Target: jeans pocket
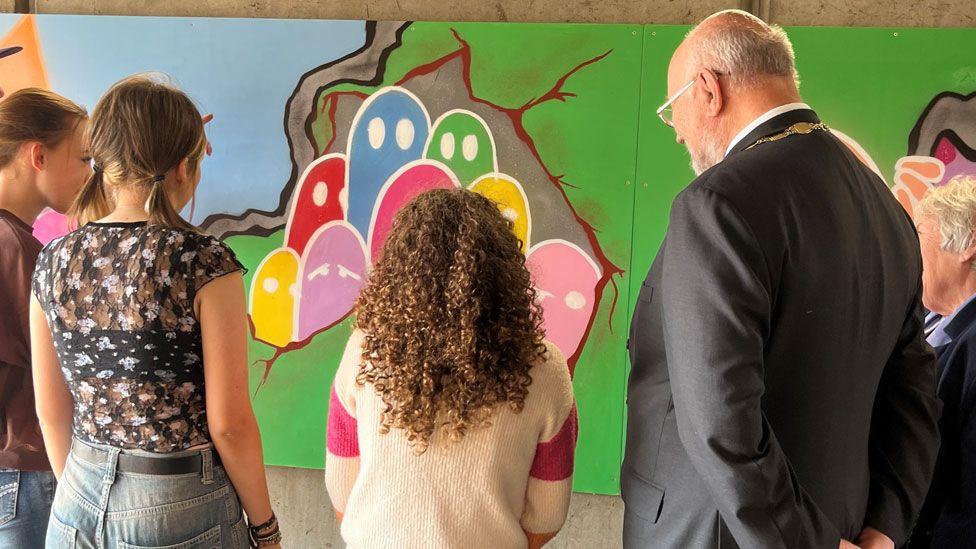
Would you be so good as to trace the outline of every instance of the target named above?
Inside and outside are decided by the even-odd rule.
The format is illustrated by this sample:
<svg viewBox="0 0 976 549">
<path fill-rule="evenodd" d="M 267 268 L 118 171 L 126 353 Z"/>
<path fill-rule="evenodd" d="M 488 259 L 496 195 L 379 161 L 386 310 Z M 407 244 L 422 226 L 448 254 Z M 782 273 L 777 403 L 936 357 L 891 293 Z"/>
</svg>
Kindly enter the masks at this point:
<svg viewBox="0 0 976 549">
<path fill-rule="evenodd" d="M 243 513 L 237 522 L 232 526 L 231 531 L 233 538 L 233 547 L 238 548 L 250 548 L 250 540 L 247 523 Z"/>
<path fill-rule="evenodd" d="M 17 502 L 20 484 L 20 471 L 0 471 L 0 525 L 6 524 L 16 518 L 16 512 Z"/>
<path fill-rule="evenodd" d="M 63 523 L 52 514 L 49 521 L 49 525 L 46 538 L 46 548 L 69 549 L 74 549 L 76 546 L 77 530 L 74 528 Z"/>
<path fill-rule="evenodd" d="M 124 541 L 119 542 L 120 549 L 222 549 L 221 534 L 221 526 L 217 525 L 203 533 L 193 538 L 180 543 L 162 546 L 139 545 L 128 543 Z"/>
</svg>

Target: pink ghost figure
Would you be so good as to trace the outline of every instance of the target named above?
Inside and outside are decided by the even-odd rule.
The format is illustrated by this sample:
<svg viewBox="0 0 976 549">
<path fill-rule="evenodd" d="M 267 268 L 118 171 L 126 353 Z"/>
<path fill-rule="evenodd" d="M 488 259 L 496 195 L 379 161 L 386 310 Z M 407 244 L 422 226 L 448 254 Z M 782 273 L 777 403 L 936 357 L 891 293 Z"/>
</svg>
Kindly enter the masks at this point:
<svg viewBox="0 0 976 549">
<path fill-rule="evenodd" d="M 65 235 L 69 232 L 69 228 L 67 218 L 63 215 L 52 210 L 48 209 L 41 213 L 39 217 L 35 220 L 33 227 L 33 235 L 44 245 L 55 239 Z"/>
<path fill-rule="evenodd" d="M 574 356 L 578 351 L 594 310 L 596 297 L 596 288 L 601 276 L 601 269 L 583 250 L 574 244 L 561 240 L 547 240 L 534 245 L 527 254 L 526 265 L 532 275 L 544 316 L 543 326 L 548 339 L 554 343 L 567 358 Z"/>
<path fill-rule="evenodd" d="M 394 215 L 411 200 L 426 191 L 434 189 L 446 189 L 459 188 L 460 185 L 456 176 L 446 165 L 433 160 L 418 160 L 404 165 L 388 179 L 379 193 L 373 210 L 369 233 L 369 247 L 372 261 L 378 260 L 385 240 L 392 226 Z"/>
<path fill-rule="evenodd" d="M 368 264 L 365 252 L 365 244 L 358 232 L 346 220 L 328 222 L 318 229 L 307 241 L 301 263 L 301 282 L 299 288 L 299 303 L 296 311 L 297 341 L 303 341 L 314 334 L 330 327 L 346 316 L 351 310 L 366 278 Z"/>
</svg>

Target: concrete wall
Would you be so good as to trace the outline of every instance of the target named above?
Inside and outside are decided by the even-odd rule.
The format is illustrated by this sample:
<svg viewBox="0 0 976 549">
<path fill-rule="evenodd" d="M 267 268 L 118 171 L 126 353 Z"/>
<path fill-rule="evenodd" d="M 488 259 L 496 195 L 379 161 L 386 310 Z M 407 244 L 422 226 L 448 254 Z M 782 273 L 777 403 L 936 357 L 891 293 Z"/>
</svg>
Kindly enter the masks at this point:
<svg viewBox="0 0 976 549">
<path fill-rule="evenodd" d="M 784 25 L 938 27 L 976 27 L 976 11 L 971 0 L 791 0 L 720 1 L 716 0 L 416 0 L 249 0 L 240 2 L 224 0 L 0 0 L 0 12 L 11 12 L 21 4 L 38 13 L 222 17 L 361 19 L 476 21 L 537 21 L 550 22 L 691 24 L 717 10 L 732 7 L 751 7 L 771 21 Z M 284 548 L 343 547 L 324 487 L 322 472 L 270 466 L 268 472 L 274 506 L 280 518 L 285 536 Z M 623 506 L 619 498 L 576 493 L 573 499 L 567 525 L 550 546 L 560 548 L 616 547 L 620 545 Z"/>
<path fill-rule="evenodd" d="M 690 24 L 721 8 L 755 6 L 755 12 L 768 16 L 768 20 L 785 25 L 936 27 L 970 27 L 976 25 L 976 11 L 971 0 L 690 0 L 250 0 L 243 1 L 225 0 L 0 0 L 0 11 L 12 11 L 18 3 L 40 13 L 234 17 L 479 21 L 534 21 L 545 22 Z"/>
</svg>

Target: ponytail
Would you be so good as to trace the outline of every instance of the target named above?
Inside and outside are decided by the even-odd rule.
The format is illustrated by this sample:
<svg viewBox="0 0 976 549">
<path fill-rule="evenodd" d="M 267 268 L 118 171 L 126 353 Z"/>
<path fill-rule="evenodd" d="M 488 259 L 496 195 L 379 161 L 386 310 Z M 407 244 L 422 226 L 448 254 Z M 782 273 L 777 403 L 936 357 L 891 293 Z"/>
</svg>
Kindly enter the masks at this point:
<svg viewBox="0 0 976 549">
<path fill-rule="evenodd" d="M 149 215 L 149 223 L 155 224 L 197 232 L 197 228 L 185 220 L 175 209 L 166 194 L 164 188 L 164 176 L 158 175 L 151 180 L 151 187 L 146 206 L 146 210 Z"/>
<path fill-rule="evenodd" d="M 97 164 L 67 213 L 70 228 L 75 229 L 89 222 L 105 217 L 112 210 L 105 189 L 102 170 Z"/>
</svg>

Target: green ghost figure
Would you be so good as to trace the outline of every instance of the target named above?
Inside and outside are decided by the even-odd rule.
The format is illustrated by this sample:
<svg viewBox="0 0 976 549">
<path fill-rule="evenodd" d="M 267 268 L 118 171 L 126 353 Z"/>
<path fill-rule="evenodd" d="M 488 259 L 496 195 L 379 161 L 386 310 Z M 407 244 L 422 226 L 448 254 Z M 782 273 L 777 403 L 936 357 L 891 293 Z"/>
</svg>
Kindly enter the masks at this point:
<svg viewBox="0 0 976 549">
<path fill-rule="evenodd" d="M 435 122 L 424 154 L 425 158 L 442 162 L 452 170 L 463 187 L 467 187 L 482 175 L 498 171 L 494 143 L 489 129 L 483 119 L 469 111 L 452 110 L 439 117 Z"/>
</svg>

